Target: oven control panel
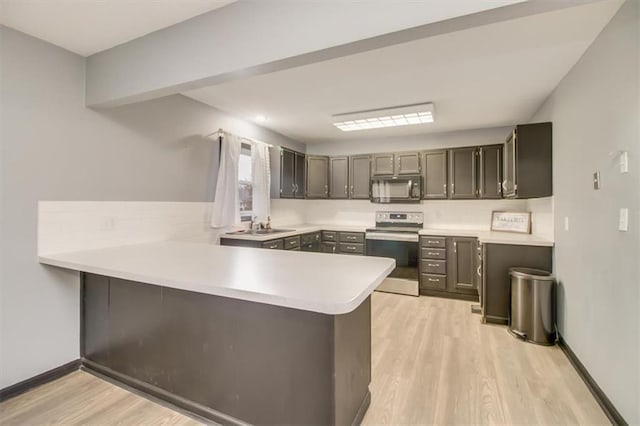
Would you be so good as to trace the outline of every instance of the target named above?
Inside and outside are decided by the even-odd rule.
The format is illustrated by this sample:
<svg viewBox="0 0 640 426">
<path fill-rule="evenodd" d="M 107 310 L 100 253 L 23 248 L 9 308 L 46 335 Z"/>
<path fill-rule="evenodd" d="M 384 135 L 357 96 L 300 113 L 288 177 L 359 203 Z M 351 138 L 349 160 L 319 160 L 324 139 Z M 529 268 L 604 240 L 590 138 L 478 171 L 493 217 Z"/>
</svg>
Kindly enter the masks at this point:
<svg viewBox="0 0 640 426">
<path fill-rule="evenodd" d="M 422 225 L 424 221 L 424 214 L 421 212 L 402 212 L 388 211 L 382 212 L 378 211 L 380 212 L 376 212 L 376 223 L 394 223 L 398 224 L 402 223 L 411 224 L 418 224 Z"/>
</svg>

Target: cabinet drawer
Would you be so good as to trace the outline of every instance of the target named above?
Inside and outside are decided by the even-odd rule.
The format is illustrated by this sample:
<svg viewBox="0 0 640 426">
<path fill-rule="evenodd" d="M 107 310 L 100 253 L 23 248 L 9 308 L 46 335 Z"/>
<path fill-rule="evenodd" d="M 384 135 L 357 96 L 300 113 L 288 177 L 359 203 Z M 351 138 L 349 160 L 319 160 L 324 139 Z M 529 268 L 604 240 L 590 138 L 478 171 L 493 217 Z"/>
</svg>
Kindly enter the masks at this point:
<svg viewBox="0 0 640 426">
<path fill-rule="evenodd" d="M 422 247 L 421 250 L 421 259 L 425 259 L 446 260 L 446 249 L 442 249 L 427 247 Z"/>
<path fill-rule="evenodd" d="M 333 231 L 322 231 L 322 240 L 325 241 L 337 241 L 337 232 Z"/>
<path fill-rule="evenodd" d="M 446 238 L 444 237 L 425 236 L 420 238 L 421 243 L 421 247 L 425 247 L 444 248 L 446 247 Z"/>
<path fill-rule="evenodd" d="M 339 249 L 340 253 L 355 254 L 359 254 L 363 255 L 364 253 L 364 244 L 350 243 L 340 243 L 339 245 Z"/>
<path fill-rule="evenodd" d="M 300 237 L 301 236 L 296 236 L 292 237 L 289 237 L 284 239 L 284 248 L 287 250 L 293 249 L 299 247 L 301 242 Z"/>
<path fill-rule="evenodd" d="M 446 273 L 446 261 L 440 260 L 421 260 L 421 273 L 445 275 Z"/>
<path fill-rule="evenodd" d="M 283 249 L 284 247 L 284 241 L 283 239 L 279 239 L 277 240 L 273 240 L 262 243 L 262 248 L 271 249 Z"/>
<path fill-rule="evenodd" d="M 420 275 L 420 288 L 431 289 L 446 290 L 446 276 L 440 275 L 424 274 L 424 273 Z"/>
<path fill-rule="evenodd" d="M 364 242 L 364 234 L 360 233 L 343 232 L 339 232 L 339 242 L 342 243 L 354 243 L 363 244 Z"/>
</svg>

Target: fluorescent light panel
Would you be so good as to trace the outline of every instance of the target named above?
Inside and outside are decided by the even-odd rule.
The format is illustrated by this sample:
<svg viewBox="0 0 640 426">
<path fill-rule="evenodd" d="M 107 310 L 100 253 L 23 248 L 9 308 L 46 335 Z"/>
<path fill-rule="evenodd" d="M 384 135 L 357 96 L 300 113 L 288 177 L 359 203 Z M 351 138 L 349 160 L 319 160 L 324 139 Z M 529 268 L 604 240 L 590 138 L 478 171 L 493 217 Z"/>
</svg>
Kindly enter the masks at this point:
<svg viewBox="0 0 640 426">
<path fill-rule="evenodd" d="M 410 125 L 432 123 L 434 120 L 432 103 L 426 103 L 393 108 L 367 111 L 355 113 L 335 115 L 333 125 L 343 131 L 351 131 Z"/>
</svg>

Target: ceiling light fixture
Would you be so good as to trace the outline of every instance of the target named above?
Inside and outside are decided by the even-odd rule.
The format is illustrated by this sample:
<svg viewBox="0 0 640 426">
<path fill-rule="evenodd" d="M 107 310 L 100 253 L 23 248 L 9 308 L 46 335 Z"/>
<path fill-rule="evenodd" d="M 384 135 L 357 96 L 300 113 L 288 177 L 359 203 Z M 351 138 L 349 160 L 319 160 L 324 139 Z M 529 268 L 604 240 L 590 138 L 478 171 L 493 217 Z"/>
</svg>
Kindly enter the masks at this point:
<svg viewBox="0 0 640 426">
<path fill-rule="evenodd" d="M 365 130 L 389 127 L 430 123 L 434 122 L 434 108 L 433 103 L 423 103 L 389 108 L 363 111 L 333 115 L 333 125 L 343 131 Z"/>
</svg>

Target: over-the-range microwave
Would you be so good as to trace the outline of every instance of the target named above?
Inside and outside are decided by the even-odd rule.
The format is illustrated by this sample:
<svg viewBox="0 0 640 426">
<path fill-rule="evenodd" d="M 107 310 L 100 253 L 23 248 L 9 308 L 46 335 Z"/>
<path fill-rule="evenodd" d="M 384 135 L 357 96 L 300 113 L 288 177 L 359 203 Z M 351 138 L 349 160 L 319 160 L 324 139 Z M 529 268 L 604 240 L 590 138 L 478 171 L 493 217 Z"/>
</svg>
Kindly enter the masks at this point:
<svg viewBox="0 0 640 426">
<path fill-rule="evenodd" d="M 371 179 L 371 202 L 378 203 L 419 203 L 421 199 L 421 176 L 407 176 L 377 177 Z"/>
</svg>

